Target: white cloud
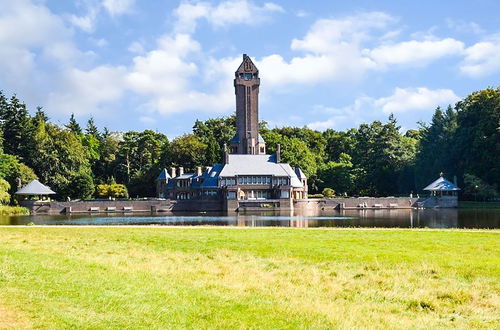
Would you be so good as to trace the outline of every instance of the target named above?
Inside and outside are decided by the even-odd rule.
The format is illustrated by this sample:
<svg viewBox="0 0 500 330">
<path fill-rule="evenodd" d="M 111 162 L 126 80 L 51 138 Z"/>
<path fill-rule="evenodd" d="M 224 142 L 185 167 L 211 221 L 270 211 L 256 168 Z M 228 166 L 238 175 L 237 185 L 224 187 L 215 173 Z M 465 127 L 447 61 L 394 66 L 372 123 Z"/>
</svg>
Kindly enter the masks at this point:
<svg viewBox="0 0 500 330">
<path fill-rule="evenodd" d="M 371 50 L 365 50 L 363 53 L 371 58 L 379 65 L 384 66 L 393 64 L 402 65 L 415 64 L 420 66 L 443 57 L 453 55 L 459 55 L 463 52 L 464 46 L 463 42 L 450 38 L 439 40 L 430 40 L 418 41 L 414 40 L 391 44 L 383 45 Z"/>
<path fill-rule="evenodd" d="M 476 78 L 493 74 L 500 71 L 500 36 L 493 36 L 488 39 L 475 44 L 465 50 L 465 58 L 459 69 L 464 74 Z"/>
<path fill-rule="evenodd" d="M 149 52 L 143 56 L 134 57 L 134 64 L 126 79 L 128 87 L 137 93 L 148 95 L 151 101 L 145 107 L 150 111 L 156 111 L 162 114 L 169 114 L 193 109 L 215 111 L 226 111 L 230 106 L 228 95 L 233 95 L 226 83 L 231 81 L 227 76 L 227 60 L 223 59 L 213 63 L 208 60 L 209 64 L 200 68 L 194 61 L 189 60 L 190 56 L 199 54 L 202 47 L 187 34 L 178 34 L 174 36 L 164 36 L 157 41 L 158 48 Z M 215 82 L 224 82 L 224 89 L 219 89 L 217 83 L 215 87 L 209 88 Z M 193 88 L 192 81 L 195 81 L 199 88 L 206 87 L 207 92 Z M 202 87 L 204 80 L 208 78 L 207 84 Z"/>
<path fill-rule="evenodd" d="M 474 22 L 470 22 L 448 18 L 446 20 L 447 27 L 455 31 L 462 33 L 467 33 L 482 34 L 485 32 L 481 27 L 480 25 Z"/>
<path fill-rule="evenodd" d="M 381 98 L 374 100 L 373 105 L 377 108 L 381 109 L 383 113 L 387 114 L 394 113 L 398 113 L 416 110 L 434 109 L 439 105 L 445 105 L 457 102 L 460 98 L 450 89 L 439 89 L 433 90 L 423 87 L 417 88 L 396 88 L 391 96 Z"/>
<path fill-rule="evenodd" d="M 141 54 L 145 52 L 143 45 L 139 42 L 135 41 L 129 45 L 128 50 L 129 52 L 134 53 Z"/>
<path fill-rule="evenodd" d="M 321 19 L 315 22 L 303 39 L 292 39 L 291 49 L 305 53 L 301 56 L 292 57 L 288 62 L 281 55 L 275 54 L 263 57 L 257 64 L 266 83 L 274 87 L 280 87 L 283 76 L 287 77 L 287 83 L 304 84 L 312 84 L 329 81 L 336 81 L 349 82 L 359 80 L 367 70 L 373 69 L 377 66 L 369 57 L 362 55 L 361 44 L 374 38 L 374 34 L 383 30 L 397 19 L 381 12 L 370 12 L 339 19 Z"/>
<path fill-rule="evenodd" d="M 282 7 L 273 3 L 266 3 L 262 6 L 258 6 L 248 0 L 231 0 L 222 2 L 215 6 L 207 2 L 196 2 L 198 3 L 183 2 L 178 6 L 174 13 L 177 18 L 175 25 L 175 31 L 179 33 L 193 33 L 196 28 L 198 20 L 203 18 L 215 27 L 223 27 L 232 24 L 239 24 L 254 25 L 262 23 L 269 19 L 271 13 L 276 12 L 285 12 Z"/>
<path fill-rule="evenodd" d="M 102 4 L 103 6 L 108 12 L 111 16 L 117 16 L 132 12 L 135 4 L 135 0 L 104 0 Z"/>
<path fill-rule="evenodd" d="M 315 22 L 303 39 L 292 39 L 291 49 L 318 54 L 333 53 L 342 49 L 348 44 L 351 47 L 358 47 L 361 42 L 370 39 L 374 30 L 386 28 L 391 23 L 397 20 L 391 16 L 382 12 L 370 12 L 348 17 L 341 19 L 321 19 Z"/>
<path fill-rule="evenodd" d="M 93 57 L 92 53 L 84 53 L 78 50 L 73 42 L 71 31 L 66 28 L 62 19 L 52 13 L 41 3 L 24 0 L 8 2 L 0 2 L 0 73 L 0 84 L 19 94 L 28 101 L 43 102 L 48 89 L 53 85 L 46 82 L 56 79 L 57 73 L 47 72 L 46 64 L 57 72 L 63 71 L 77 63 L 86 63 Z"/>
<path fill-rule="evenodd" d="M 93 33 L 95 30 L 97 21 L 97 17 L 100 11 L 101 4 L 98 2 L 101 0 L 84 0 L 77 3 L 77 7 L 81 7 L 86 14 L 80 15 L 71 14 L 65 15 L 69 23 L 87 33 Z"/>
<path fill-rule="evenodd" d="M 84 31 L 84 32 L 91 33 L 95 31 L 95 25 L 97 14 L 97 10 L 93 8 L 85 15 L 83 16 L 78 16 L 73 14 L 69 16 L 68 20 L 69 18 L 70 23 Z"/>
<path fill-rule="evenodd" d="M 427 119 L 437 106 L 445 106 L 456 102 L 460 99 L 451 89 L 440 89 L 432 90 L 425 87 L 420 87 L 416 88 L 395 88 L 393 94 L 387 97 L 375 98 L 364 96 L 357 98 L 352 105 L 341 108 L 334 108 L 322 106 L 316 106 L 315 116 L 328 115 L 325 119 L 312 122 L 306 126 L 313 129 L 324 130 L 328 128 L 339 129 L 343 129 L 358 126 L 363 123 L 367 123 L 376 120 L 384 121 L 390 113 L 394 113 L 403 122 L 404 126 L 413 127 L 417 121 Z"/>
<path fill-rule="evenodd" d="M 58 113 L 63 114 L 75 113 L 76 114 L 96 114 L 101 107 L 120 99 L 124 92 L 124 81 L 126 69 L 123 67 L 100 66 L 88 71 L 85 71 L 74 68 L 65 72 L 60 81 L 62 86 L 56 91 L 49 94 L 47 104 L 47 108 Z"/>
</svg>

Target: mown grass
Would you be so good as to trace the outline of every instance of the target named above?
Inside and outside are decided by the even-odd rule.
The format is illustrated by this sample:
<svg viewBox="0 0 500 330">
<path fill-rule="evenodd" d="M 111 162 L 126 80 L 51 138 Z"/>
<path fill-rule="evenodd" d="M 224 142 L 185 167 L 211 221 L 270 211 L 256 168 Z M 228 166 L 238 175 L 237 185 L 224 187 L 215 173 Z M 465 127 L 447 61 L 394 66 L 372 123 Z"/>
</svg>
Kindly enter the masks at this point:
<svg viewBox="0 0 500 330">
<path fill-rule="evenodd" d="M 18 206 L 10 206 L 0 205 L 0 216 L 9 215 L 29 215 L 29 211 L 27 208 Z"/>
<path fill-rule="evenodd" d="M 500 328 L 500 233 L 496 231 L 427 230 L 303 229 L 162 228 L 154 227 L 136 228 L 122 227 L 0 227 L 0 304 L 13 313 L 18 323 L 40 328 L 279 328 Z"/>
</svg>

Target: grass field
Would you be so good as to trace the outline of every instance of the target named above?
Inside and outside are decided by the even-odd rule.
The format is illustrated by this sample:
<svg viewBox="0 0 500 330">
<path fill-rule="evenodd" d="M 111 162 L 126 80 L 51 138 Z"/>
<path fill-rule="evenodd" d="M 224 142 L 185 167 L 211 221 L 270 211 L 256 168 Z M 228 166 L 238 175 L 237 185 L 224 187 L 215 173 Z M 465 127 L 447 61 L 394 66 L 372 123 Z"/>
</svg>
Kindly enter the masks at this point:
<svg viewBox="0 0 500 330">
<path fill-rule="evenodd" d="M 402 328 L 500 328 L 500 231 L 336 229 L 273 229 L 130 227 L 35 227 L 0 227 L 0 328 L 142 328 L 146 329 L 169 328 Z"/>
</svg>

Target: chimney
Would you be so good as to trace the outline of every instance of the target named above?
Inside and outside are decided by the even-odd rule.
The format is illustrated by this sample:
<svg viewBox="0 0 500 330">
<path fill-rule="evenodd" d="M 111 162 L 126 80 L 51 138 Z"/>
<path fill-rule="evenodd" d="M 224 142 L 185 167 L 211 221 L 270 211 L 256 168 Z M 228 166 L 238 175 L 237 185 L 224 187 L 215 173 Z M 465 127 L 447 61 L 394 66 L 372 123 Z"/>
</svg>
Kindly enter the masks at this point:
<svg viewBox="0 0 500 330">
<path fill-rule="evenodd" d="M 171 177 L 174 178 L 176 177 L 176 169 L 177 168 L 173 167 L 171 169 Z"/>
<path fill-rule="evenodd" d="M 197 176 L 201 176 L 202 174 L 202 168 L 203 167 L 199 166 L 197 168 Z"/>
<path fill-rule="evenodd" d="M 184 168 L 183 167 L 179 167 L 179 176 L 182 176 L 184 173 Z"/>
<path fill-rule="evenodd" d="M 276 163 L 280 163 L 281 161 L 281 148 L 280 144 L 277 144 L 276 155 Z"/>
<path fill-rule="evenodd" d="M 229 162 L 229 154 L 227 150 L 227 146 L 226 143 L 224 143 L 223 148 L 223 160 L 224 164 L 228 164 Z"/>
</svg>

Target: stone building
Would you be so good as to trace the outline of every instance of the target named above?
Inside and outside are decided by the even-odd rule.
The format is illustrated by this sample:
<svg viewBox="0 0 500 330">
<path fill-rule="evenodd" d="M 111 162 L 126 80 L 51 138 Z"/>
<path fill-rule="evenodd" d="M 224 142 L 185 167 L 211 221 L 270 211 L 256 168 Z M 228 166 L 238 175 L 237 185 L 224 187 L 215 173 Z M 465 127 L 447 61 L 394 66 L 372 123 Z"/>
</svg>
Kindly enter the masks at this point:
<svg viewBox="0 0 500 330">
<path fill-rule="evenodd" d="M 230 142 L 229 150 L 225 148 L 223 158 L 223 163 L 204 168 L 198 167 L 195 173 L 185 173 L 182 167 L 171 169 L 170 173 L 164 168 L 157 179 L 157 197 L 173 200 L 207 200 L 220 201 L 222 210 L 235 210 L 242 206 L 249 207 L 269 207 L 292 208 L 293 200 L 307 199 L 308 192 L 307 178 L 299 168 L 293 168 L 290 164 L 281 162 L 281 153 L 279 144 L 275 154 L 271 155 L 266 154 L 266 143 L 259 133 L 258 100 L 260 81 L 258 70 L 250 58 L 244 53 L 242 62 L 235 73 L 234 85 L 236 97 L 236 133 Z"/>
</svg>

